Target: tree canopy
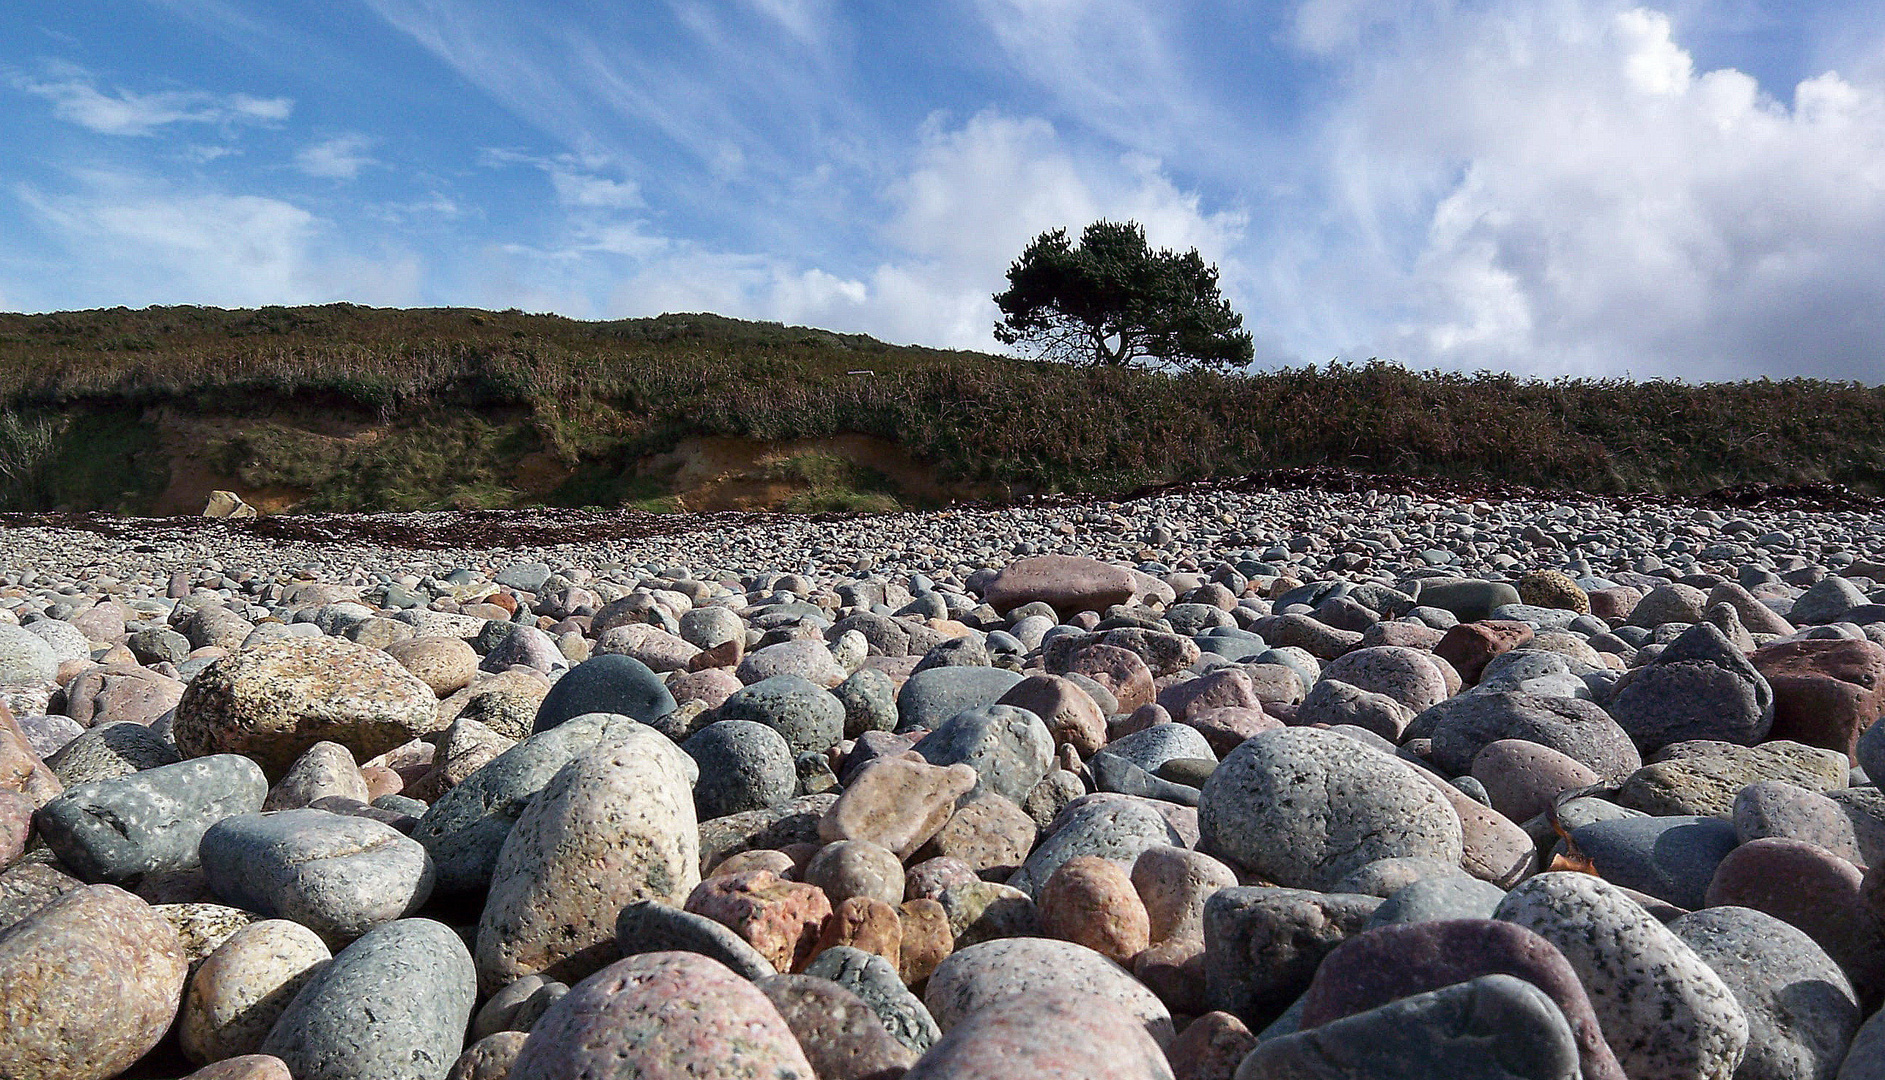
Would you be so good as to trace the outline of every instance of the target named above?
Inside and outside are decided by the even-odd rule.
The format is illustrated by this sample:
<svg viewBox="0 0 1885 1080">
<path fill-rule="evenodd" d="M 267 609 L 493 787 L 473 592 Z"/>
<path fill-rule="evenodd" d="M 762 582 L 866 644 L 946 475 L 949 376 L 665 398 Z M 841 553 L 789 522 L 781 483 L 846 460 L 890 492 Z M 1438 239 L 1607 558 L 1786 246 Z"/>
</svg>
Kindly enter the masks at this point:
<svg viewBox="0 0 1885 1080">
<path fill-rule="evenodd" d="M 1045 232 L 1031 241 L 1007 272 L 1009 288 L 993 297 L 1004 317 L 993 330 L 1003 344 L 1021 347 L 1044 359 L 1089 366 L 1161 363 L 1184 367 L 1238 368 L 1252 362 L 1252 337 L 1219 290 L 1217 267 L 1206 264 L 1195 248 L 1183 255 L 1168 249 L 1149 249 L 1142 225 L 1101 220 L 1085 227 L 1076 246 L 1063 228 Z"/>
</svg>

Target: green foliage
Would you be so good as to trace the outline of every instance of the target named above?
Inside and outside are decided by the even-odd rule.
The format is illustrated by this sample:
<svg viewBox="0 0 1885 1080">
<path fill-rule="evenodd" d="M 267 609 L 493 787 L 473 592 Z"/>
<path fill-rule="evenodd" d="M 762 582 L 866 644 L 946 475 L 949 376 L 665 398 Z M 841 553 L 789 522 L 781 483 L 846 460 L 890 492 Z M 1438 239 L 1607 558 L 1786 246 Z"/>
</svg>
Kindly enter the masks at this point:
<svg viewBox="0 0 1885 1080">
<path fill-rule="evenodd" d="M 767 475 L 807 485 L 806 489 L 788 499 L 780 508 L 792 512 L 853 511 L 870 512 L 893 512 L 903 508 L 895 495 L 895 485 L 882 473 L 827 452 L 805 451 L 773 464 Z"/>
<path fill-rule="evenodd" d="M 1217 269 L 1204 263 L 1196 248 L 1182 255 L 1168 249 L 1150 250 L 1140 224 L 1101 221 L 1086 226 L 1076 247 L 1062 228 L 1043 233 L 1030 243 L 1007 273 L 1009 288 L 993 298 L 1005 317 L 993 329 L 998 340 L 1009 346 L 1021 345 L 1041 359 L 1074 364 L 1124 366 L 1147 360 L 1183 368 L 1237 369 L 1252 363 L 1252 338 L 1219 290 Z"/>
<path fill-rule="evenodd" d="M 66 427 L 57 418 L 43 415 L 28 417 L 12 411 L 0 412 L 0 507 L 11 510 L 41 506 L 51 502 L 51 469 Z"/>
<path fill-rule="evenodd" d="M 517 505 L 517 461 L 546 450 L 573 472 L 551 503 L 672 507 L 671 491 L 634 472 L 637 463 L 690 437 L 722 435 L 781 441 L 854 432 L 890 440 L 935 467 L 940 480 L 983 483 L 1010 493 L 1126 491 L 1147 484 L 1310 464 L 1587 491 L 1695 493 L 1738 482 L 1834 482 L 1885 493 L 1885 388 L 1799 379 L 1702 385 L 1421 372 L 1377 362 L 1242 374 L 1052 364 L 972 353 L 896 347 L 853 336 L 692 315 L 602 323 L 463 309 L 396 311 L 335 305 L 253 312 L 168 308 L 0 316 L 0 415 L 13 414 L 14 434 L 0 418 L 0 461 L 50 462 L 42 472 L 0 470 L 0 498 L 10 507 L 143 508 L 163 488 L 164 460 L 144 410 L 165 403 L 192 415 L 236 417 L 250 444 L 223 460 L 232 476 L 313 492 L 309 510 Z M 825 481 L 826 505 L 864 505 L 851 497 L 891 494 L 865 477 Z M 347 442 L 299 430 L 317 419 L 375 426 L 382 438 Z M 101 349 L 131 339 L 151 339 L 155 348 Z M 56 429 L 48 451 L 41 421 Z"/>
</svg>

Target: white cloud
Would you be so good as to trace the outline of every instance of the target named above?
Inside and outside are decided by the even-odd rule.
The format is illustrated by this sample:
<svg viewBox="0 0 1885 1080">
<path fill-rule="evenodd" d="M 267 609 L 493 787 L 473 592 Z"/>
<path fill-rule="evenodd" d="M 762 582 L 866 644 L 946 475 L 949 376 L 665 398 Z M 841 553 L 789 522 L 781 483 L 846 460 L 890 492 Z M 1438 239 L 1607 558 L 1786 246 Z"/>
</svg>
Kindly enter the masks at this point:
<svg viewBox="0 0 1885 1080">
<path fill-rule="evenodd" d="M 68 254 L 61 273 L 71 289 L 96 304 L 205 303 L 223 305 L 294 304 L 346 299 L 372 303 L 412 303 L 417 297 L 422 268 L 415 257 L 399 251 L 376 256 L 333 247 L 326 222 L 288 202 L 264 196 L 182 189 L 133 174 L 93 172 L 80 174 L 74 191 L 53 193 L 22 185 L 15 193 L 37 222 Z"/>
<path fill-rule="evenodd" d="M 1827 73 L 1793 87 L 1790 101 L 1769 97 L 1748 75 L 1732 70 L 1698 71 L 1669 16 L 1605 2 L 1519 3 L 1513 0 L 1372 28 L 1368 49 L 1343 61 L 1353 92 L 1333 108 L 1317 154 L 1326 161 L 1316 233 L 1296 230 L 1269 243 L 1267 274 L 1293 289 L 1263 306 L 1270 325 L 1301 345 L 1459 367 L 1718 378 L 1770 372 L 1881 379 L 1880 352 L 1885 343 L 1885 244 L 1885 89 Z M 1329 22 L 1311 35 L 1329 42 L 1359 31 Z M 1313 0 L 1304 14 L 1344 8 L 1332 0 Z"/>
<path fill-rule="evenodd" d="M 618 181 L 599 176 L 552 167 L 549 172 L 558 203 L 567 206 L 594 209 L 628 209 L 639 208 L 645 205 L 637 185 L 628 181 Z"/>
<path fill-rule="evenodd" d="M 119 89 L 100 90 L 90 73 L 68 64 L 47 65 L 43 78 L 15 75 L 9 80 L 14 88 L 50 100 L 56 116 L 96 132 L 111 135 L 144 136 L 172 124 L 278 124 L 288 119 L 294 103 L 287 97 L 266 98 L 245 94 L 218 95 L 196 90 L 169 90 L 141 93 Z"/>
<path fill-rule="evenodd" d="M 296 167 L 305 174 L 317 178 L 349 181 L 357 178 L 362 168 L 377 163 L 367 152 L 375 141 L 361 134 L 344 134 L 319 141 L 302 148 L 296 155 Z"/>
</svg>

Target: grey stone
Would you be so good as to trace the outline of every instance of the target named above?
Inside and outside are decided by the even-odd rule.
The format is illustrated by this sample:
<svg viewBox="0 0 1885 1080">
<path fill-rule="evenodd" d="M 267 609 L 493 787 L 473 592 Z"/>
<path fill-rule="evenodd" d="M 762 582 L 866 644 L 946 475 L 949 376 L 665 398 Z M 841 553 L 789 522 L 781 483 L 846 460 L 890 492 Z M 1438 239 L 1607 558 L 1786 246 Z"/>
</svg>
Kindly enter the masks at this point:
<svg viewBox="0 0 1885 1080">
<path fill-rule="evenodd" d="M 852 674 L 829 692 L 840 701 L 845 710 L 844 737 L 854 739 L 868 731 L 893 731 L 898 725 L 897 686 L 889 676 L 875 669 L 863 668 Z"/>
<path fill-rule="evenodd" d="M 331 942 L 350 940 L 416 911 L 432 893 L 433 865 L 423 846 L 382 822 L 312 809 L 298 809 L 265 814 L 244 814 L 223 819 L 205 831 L 199 849 L 205 875 L 214 894 L 223 902 L 274 918 L 286 918 L 309 927 Z"/>
<path fill-rule="evenodd" d="M 1108 858 L 1130 868 L 1147 849 L 1159 846 L 1188 846 L 1163 814 L 1150 801 L 1122 795 L 1103 794 L 1085 797 L 1068 806 L 1051 824 L 1051 831 L 1042 838 L 1021 868 L 1008 878 L 1006 884 L 1031 896 L 1068 860 L 1082 855 Z"/>
<path fill-rule="evenodd" d="M 1019 673 L 992 667 L 943 667 L 912 674 L 897 693 L 898 731 L 920 728 L 933 730 L 958 713 L 993 705 L 1024 677 Z"/>
<path fill-rule="evenodd" d="M 1054 741 L 1041 719 L 1032 712 L 1012 706 L 994 705 L 957 712 L 918 744 L 917 751 L 926 761 L 938 766 L 966 764 L 975 769 L 979 778 L 974 792 L 992 791 L 1020 804 L 1052 766 Z"/>
<path fill-rule="evenodd" d="M 269 787 L 258 765 L 239 755 L 215 755 L 158 767 L 121 777 L 71 787 L 37 811 L 34 820 L 40 836 L 59 858 L 85 880 L 133 888 L 147 876 L 191 869 L 199 866 L 198 847 L 204 833 L 222 818 L 259 811 Z"/>
<path fill-rule="evenodd" d="M 747 720 L 721 720 L 708 725 L 683 743 L 681 748 L 698 764 L 701 776 L 693 791 L 698 818 L 704 820 L 768 806 L 794 797 L 797 781 L 793 752 L 785 737 L 771 726 Z"/>
<path fill-rule="evenodd" d="M 594 713 L 620 714 L 646 724 L 674 711 L 676 703 L 661 678 L 640 661 L 624 655 L 604 655 L 592 658 L 572 668 L 560 677 L 539 705 L 533 726 L 533 734 L 546 731 L 576 717 Z"/>
<path fill-rule="evenodd" d="M 51 683 L 57 676 L 59 661 L 52 647 L 40 637 L 17 625 L 0 624 L 0 684 L 22 684 Z"/>
<path fill-rule="evenodd" d="M 1434 764 L 1448 775 L 1470 774 L 1473 759 L 1487 744 L 1508 739 L 1520 739 L 1551 748 L 1579 762 L 1603 778 L 1618 782 L 1642 765 L 1641 755 L 1623 728 L 1600 706 L 1582 699 L 1547 697 L 1518 692 L 1458 695 L 1422 713 L 1406 731 L 1410 737 L 1423 729 L 1433 740 Z"/>
<path fill-rule="evenodd" d="M 1773 723 L 1774 703 L 1772 688 L 1748 660 L 1710 623 L 1697 623 L 1631 676 L 1611 705 L 1611 714 L 1646 754 L 1674 742 L 1704 739 L 1751 745 L 1764 739 Z"/>
<path fill-rule="evenodd" d="M 1457 864 L 1464 853 L 1460 817 L 1439 791 L 1413 771 L 1414 767 L 1389 755 L 1365 749 L 1338 734 L 1311 728 L 1286 728 L 1253 735 L 1228 755 L 1205 783 L 1199 808 L 1200 849 L 1284 886 L 1325 889 L 1362 865 L 1380 858 L 1419 856 Z"/>
<path fill-rule="evenodd" d="M 1595 865 L 1597 873 L 1606 880 L 1685 909 L 1703 908 L 1708 887 L 1720 862 L 1738 843 L 1735 827 L 1721 818 L 1700 816 L 1661 816 L 1617 819 L 1582 825 L 1571 832 L 1572 845 Z"/>
<path fill-rule="evenodd" d="M 280 1058 L 298 1080 L 443 1080 L 463 1048 L 464 1036 L 477 994 L 472 961 L 459 937 L 444 925 L 425 919 L 404 919 L 381 926 L 345 948 L 303 985 L 264 1041 L 260 1052 Z"/>
<path fill-rule="evenodd" d="M 615 924 L 616 943 L 623 957 L 647 952 L 684 951 L 699 953 L 718 961 L 745 978 L 757 980 L 778 974 L 772 964 L 750 944 L 732 930 L 713 919 L 653 900 L 637 900 L 624 907 Z"/>
<path fill-rule="evenodd" d="M 1404 886 L 1386 898 L 1370 917 L 1366 928 L 1397 924 L 1462 919 L 1489 919 L 1507 893 L 1491 883 L 1467 876 L 1423 878 Z"/>
<path fill-rule="evenodd" d="M 893 1039 L 920 1055 L 941 1037 L 941 1029 L 924 1002 L 907 988 L 893 966 L 881 956 L 848 946 L 830 947 L 818 954 L 806 968 L 804 974 L 830 980 L 852 992 L 875 1012 Z"/>
<path fill-rule="evenodd" d="M 1519 884 L 1501 904 L 1494 917 L 1528 928 L 1559 948 L 1583 983 L 1606 1039 L 1627 1075 L 1633 1078 L 1716 1078 L 1730 1075 L 1746 1051 L 1749 1035 L 1748 1019 L 1725 982 L 1684 942 L 1615 886 L 1591 875 L 1551 871 Z"/>
<path fill-rule="evenodd" d="M 811 680 L 785 673 L 747 685 L 727 698 L 714 715 L 721 721 L 736 720 L 753 722 L 771 728 L 783 737 L 793 753 L 824 751 L 843 738 L 846 717 L 844 705 L 831 693 Z"/>
<path fill-rule="evenodd" d="M 121 721 L 89 729 L 56 752 L 45 763 L 65 786 L 72 786 L 130 775 L 135 772 L 175 763 L 181 759 L 177 748 L 150 727 L 130 721 Z"/>
<path fill-rule="evenodd" d="M 1266 1023 L 1307 989 L 1321 961 L 1339 944 L 1368 927 L 1371 916 L 1384 903 L 1379 897 L 1260 886 L 1222 888 L 1206 900 L 1204 908 L 1204 957 L 1207 998 L 1212 1008 L 1234 1013 L 1255 1027 Z"/>
<path fill-rule="evenodd" d="M 1838 965 L 1804 932 L 1766 913 L 1743 907 L 1721 906 L 1684 915 L 1668 925 L 1731 989 L 1747 1017 L 1750 1033 L 1747 1050 L 1733 1075 L 1739 1080 L 1833 1080 L 1864 1016 L 1851 984 Z"/>
<path fill-rule="evenodd" d="M 1557 1005 L 1541 990 L 1512 975 L 1492 974 L 1399 1000 L 1307 1030 L 1261 1042 L 1240 1065 L 1232 1080 L 1361 1080 L 1380 1077 L 1444 1077 L 1450 1080 L 1575 1080 L 1580 1074 L 1578 1051 L 1571 1029 Z"/>
<path fill-rule="evenodd" d="M 438 893 L 448 896 L 487 888 L 502 845 L 523 810 L 566 763 L 594 749 L 617 742 L 645 725 L 618 714 L 594 713 L 572 719 L 517 743 L 448 791 L 424 812 L 412 834 L 434 858 Z"/>
</svg>

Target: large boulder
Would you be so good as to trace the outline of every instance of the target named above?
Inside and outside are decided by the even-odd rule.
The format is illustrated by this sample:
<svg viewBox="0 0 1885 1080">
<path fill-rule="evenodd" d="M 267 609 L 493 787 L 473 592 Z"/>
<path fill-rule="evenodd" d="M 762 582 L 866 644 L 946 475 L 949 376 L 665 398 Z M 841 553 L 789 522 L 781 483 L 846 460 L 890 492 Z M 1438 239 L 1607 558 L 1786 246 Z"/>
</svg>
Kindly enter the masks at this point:
<svg viewBox="0 0 1885 1080">
<path fill-rule="evenodd" d="M 1084 611 L 1103 611 L 1109 606 L 1126 603 L 1137 591 L 1136 580 L 1128 570 L 1087 558 L 1057 555 L 1044 555 L 1017 560 L 1006 567 L 989 582 L 984 592 L 984 600 L 997 611 L 1007 611 L 1031 602 L 1044 602 L 1065 616 Z"/>
<path fill-rule="evenodd" d="M 186 688 L 178 704 L 173 729 L 178 748 L 185 758 L 233 752 L 256 760 L 272 780 L 281 777 L 301 754 L 318 742 L 331 741 L 345 746 L 362 762 L 442 728 L 433 689 L 384 652 L 332 637 L 286 638 L 262 643 L 211 663 Z"/>
</svg>

